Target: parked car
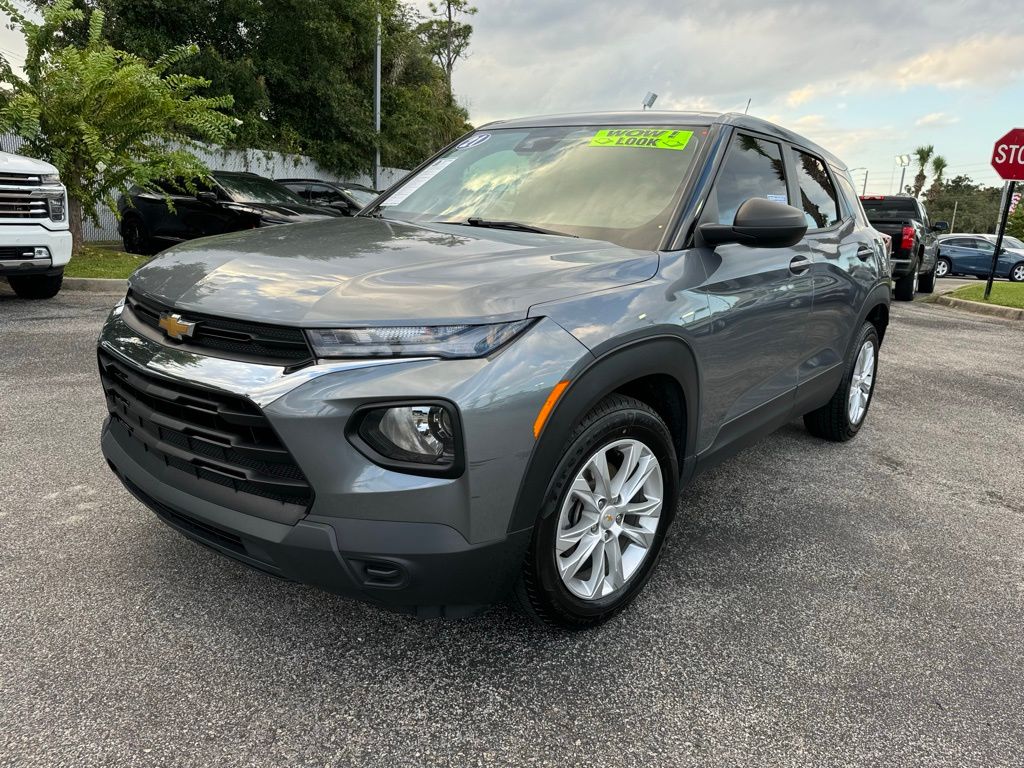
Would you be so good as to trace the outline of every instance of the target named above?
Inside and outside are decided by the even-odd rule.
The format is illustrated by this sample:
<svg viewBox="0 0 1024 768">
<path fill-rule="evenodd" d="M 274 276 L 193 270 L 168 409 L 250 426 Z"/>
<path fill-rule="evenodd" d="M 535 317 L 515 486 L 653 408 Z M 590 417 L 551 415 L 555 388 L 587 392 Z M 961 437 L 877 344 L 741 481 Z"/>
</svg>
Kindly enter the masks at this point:
<svg viewBox="0 0 1024 768">
<path fill-rule="evenodd" d="M 275 180 L 311 204 L 328 206 L 337 210 L 344 215 L 352 216 L 371 203 L 381 193 L 361 184 L 331 182 L 315 179 L 294 179 L 288 178 Z"/>
<path fill-rule="evenodd" d="M 991 272 L 992 258 L 995 251 L 996 236 L 988 234 L 957 234 L 941 236 L 938 241 L 938 260 L 935 275 L 942 277 L 953 275 L 970 275 L 986 280 Z M 1014 282 L 1024 282 L 1024 242 L 1011 236 L 1004 236 L 1003 245 L 997 264 L 996 277 L 1006 278 Z"/>
<path fill-rule="evenodd" d="M 884 196 L 873 195 L 860 197 L 869 221 L 874 228 L 892 237 L 892 274 L 895 281 L 894 295 L 897 300 L 911 301 L 917 292 L 933 293 L 936 274 L 937 246 L 937 233 L 948 230 L 948 224 L 942 220 L 931 224 L 924 205 L 916 199 L 907 195 Z"/>
<path fill-rule="evenodd" d="M 214 171 L 208 180 L 193 182 L 194 193 L 182 179 L 158 183 L 156 191 L 134 187 L 117 201 L 121 219 L 120 230 L 126 252 L 138 254 L 151 254 L 177 243 L 207 236 L 275 225 L 314 221 L 339 216 L 335 211 L 311 205 L 282 185 L 253 173 Z"/>
<path fill-rule="evenodd" d="M 19 297 L 29 299 L 48 299 L 56 295 L 61 288 L 64 269 L 72 255 L 72 237 L 69 229 L 67 195 L 55 166 L 40 160 L 0 151 L 0 277 L 5 277 L 12 289 Z"/>
<path fill-rule="evenodd" d="M 845 165 L 824 149 L 781 127 L 744 115 L 636 112 L 512 120 L 486 126 L 446 149 L 355 217 L 181 244 L 134 272 L 126 299 L 108 317 L 99 340 L 99 366 L 110 415 L 102 429 L 102 453 L 128 490 L 177 531 L 256 568 L 421 616 L 464 616 L 513 593 L 528 614 L 547 624 L 583 628 L 609 619 L 633 600 L 652 574 L 683 485 L 694 475 L 798 416 L 821 439 L 847 442 L 862 428 L 873 396 L 879 351 L 889 318 L 889 272 L 880 237 L 868 226 Z"/>
</svg>

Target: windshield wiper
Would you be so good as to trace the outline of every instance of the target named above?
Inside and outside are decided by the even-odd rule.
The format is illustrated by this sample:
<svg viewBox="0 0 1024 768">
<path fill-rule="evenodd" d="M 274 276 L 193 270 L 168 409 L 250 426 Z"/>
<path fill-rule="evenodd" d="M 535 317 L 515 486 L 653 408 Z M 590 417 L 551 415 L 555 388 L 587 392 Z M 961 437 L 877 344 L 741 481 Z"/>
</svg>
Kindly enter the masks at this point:
<svg viewBox="0 0 1024 768">
<path fill-rule="evenodd" d="M 551 235 L 575 238 L 579 236 L 518 222 L 503 220 L 488 220 L 478 217 L 470 217 L 464 222 L 441 221 L 433 223 L 446 224 L 453 224 L 484 228 L 499 229 Z"/>
</svg>

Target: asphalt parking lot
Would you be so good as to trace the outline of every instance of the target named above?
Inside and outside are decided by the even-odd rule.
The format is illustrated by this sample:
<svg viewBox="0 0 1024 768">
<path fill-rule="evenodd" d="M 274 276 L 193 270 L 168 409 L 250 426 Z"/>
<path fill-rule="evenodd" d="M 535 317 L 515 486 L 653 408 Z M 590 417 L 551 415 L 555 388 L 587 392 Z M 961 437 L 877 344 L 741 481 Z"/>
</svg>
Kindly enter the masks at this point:
<svg viewBox="0 0 1024 768">
<path fill-rule="evenodd" d="M 535 628 L 505 606 L 462 622 L 417 621 L 264 576 L 181 538 L 122 490 L 107 469 L 96 445 L 104 411 L 95 371 L 93 341 L 113 297 L 65 291 L 52 302 L 23 303 L 2 287 L 0 305 L 0 766 L 693 765 L 1020 765 L 1024 740 L 1024 328 L 927 304 L 896 304 L 881 358 L 877 395 L 863 432 L 847 446 L 818 443 L 796 423 L 696 481 L 686 492 L 663 560 L 636 606 L 600 630 L 567 636 Z"/>
</svg>

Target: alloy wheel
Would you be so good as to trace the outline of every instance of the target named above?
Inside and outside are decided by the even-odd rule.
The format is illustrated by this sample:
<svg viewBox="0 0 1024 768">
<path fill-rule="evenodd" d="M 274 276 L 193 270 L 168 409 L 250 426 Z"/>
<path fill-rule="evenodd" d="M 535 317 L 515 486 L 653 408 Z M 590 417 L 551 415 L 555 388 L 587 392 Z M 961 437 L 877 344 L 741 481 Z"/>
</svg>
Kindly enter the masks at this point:
<svg viewBox="0 0 1024 768">
<path fill-rule="evenodd" d="M 1014 267 L 1011 277 L 1013 281 L 1018 282 L 1024 282 L 1024 264 L 1021 264 Z"/>
<path fill-rule="evenodd" d="M 663 480 L 661 464 L 651 449 L 638 439 L 621 439 L 603 446 L 590 456 L 576 476 L 560 509 L 555 541 L 555 558 L 558 572 L 564 584 L 575 597 L 590 601 L 608 597 L 623 589 L 652 551 L 663 504 Z"/>
<path fill-rule="evenodd" d="M 939 259 L 936 265 L 935 271 L 936 277 L 944 277 L 948 274 L 949 270 L 949 264 L 943 259 Z"/>
<path fill-rule="evenodd" d="M 871 340 L 866 340 L 862 346 L 855 363 L 848 396 L 848 417 L 851 424 L 855 426 L 861 422 L 866 412 L 871 395 L 875 370 L 875 360 L 876 356 L 875 345 Z"/>
</svg>

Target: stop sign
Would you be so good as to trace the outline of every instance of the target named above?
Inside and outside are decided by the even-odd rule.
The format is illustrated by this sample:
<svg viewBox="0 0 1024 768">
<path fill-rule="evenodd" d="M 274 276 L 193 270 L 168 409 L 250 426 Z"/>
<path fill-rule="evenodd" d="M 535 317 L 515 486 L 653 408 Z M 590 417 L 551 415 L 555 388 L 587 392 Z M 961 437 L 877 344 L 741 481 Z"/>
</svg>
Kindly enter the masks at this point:
<svg viewBox="0 0 1024 768">
<path fill-rule="evenodd" d="M 996 142 L 993 153 L 991 164 L 1002 179 L 1009 181 L 1024 181 L 1024 129 L 1018 128 L 1012 130 Z"/>
</svg>

